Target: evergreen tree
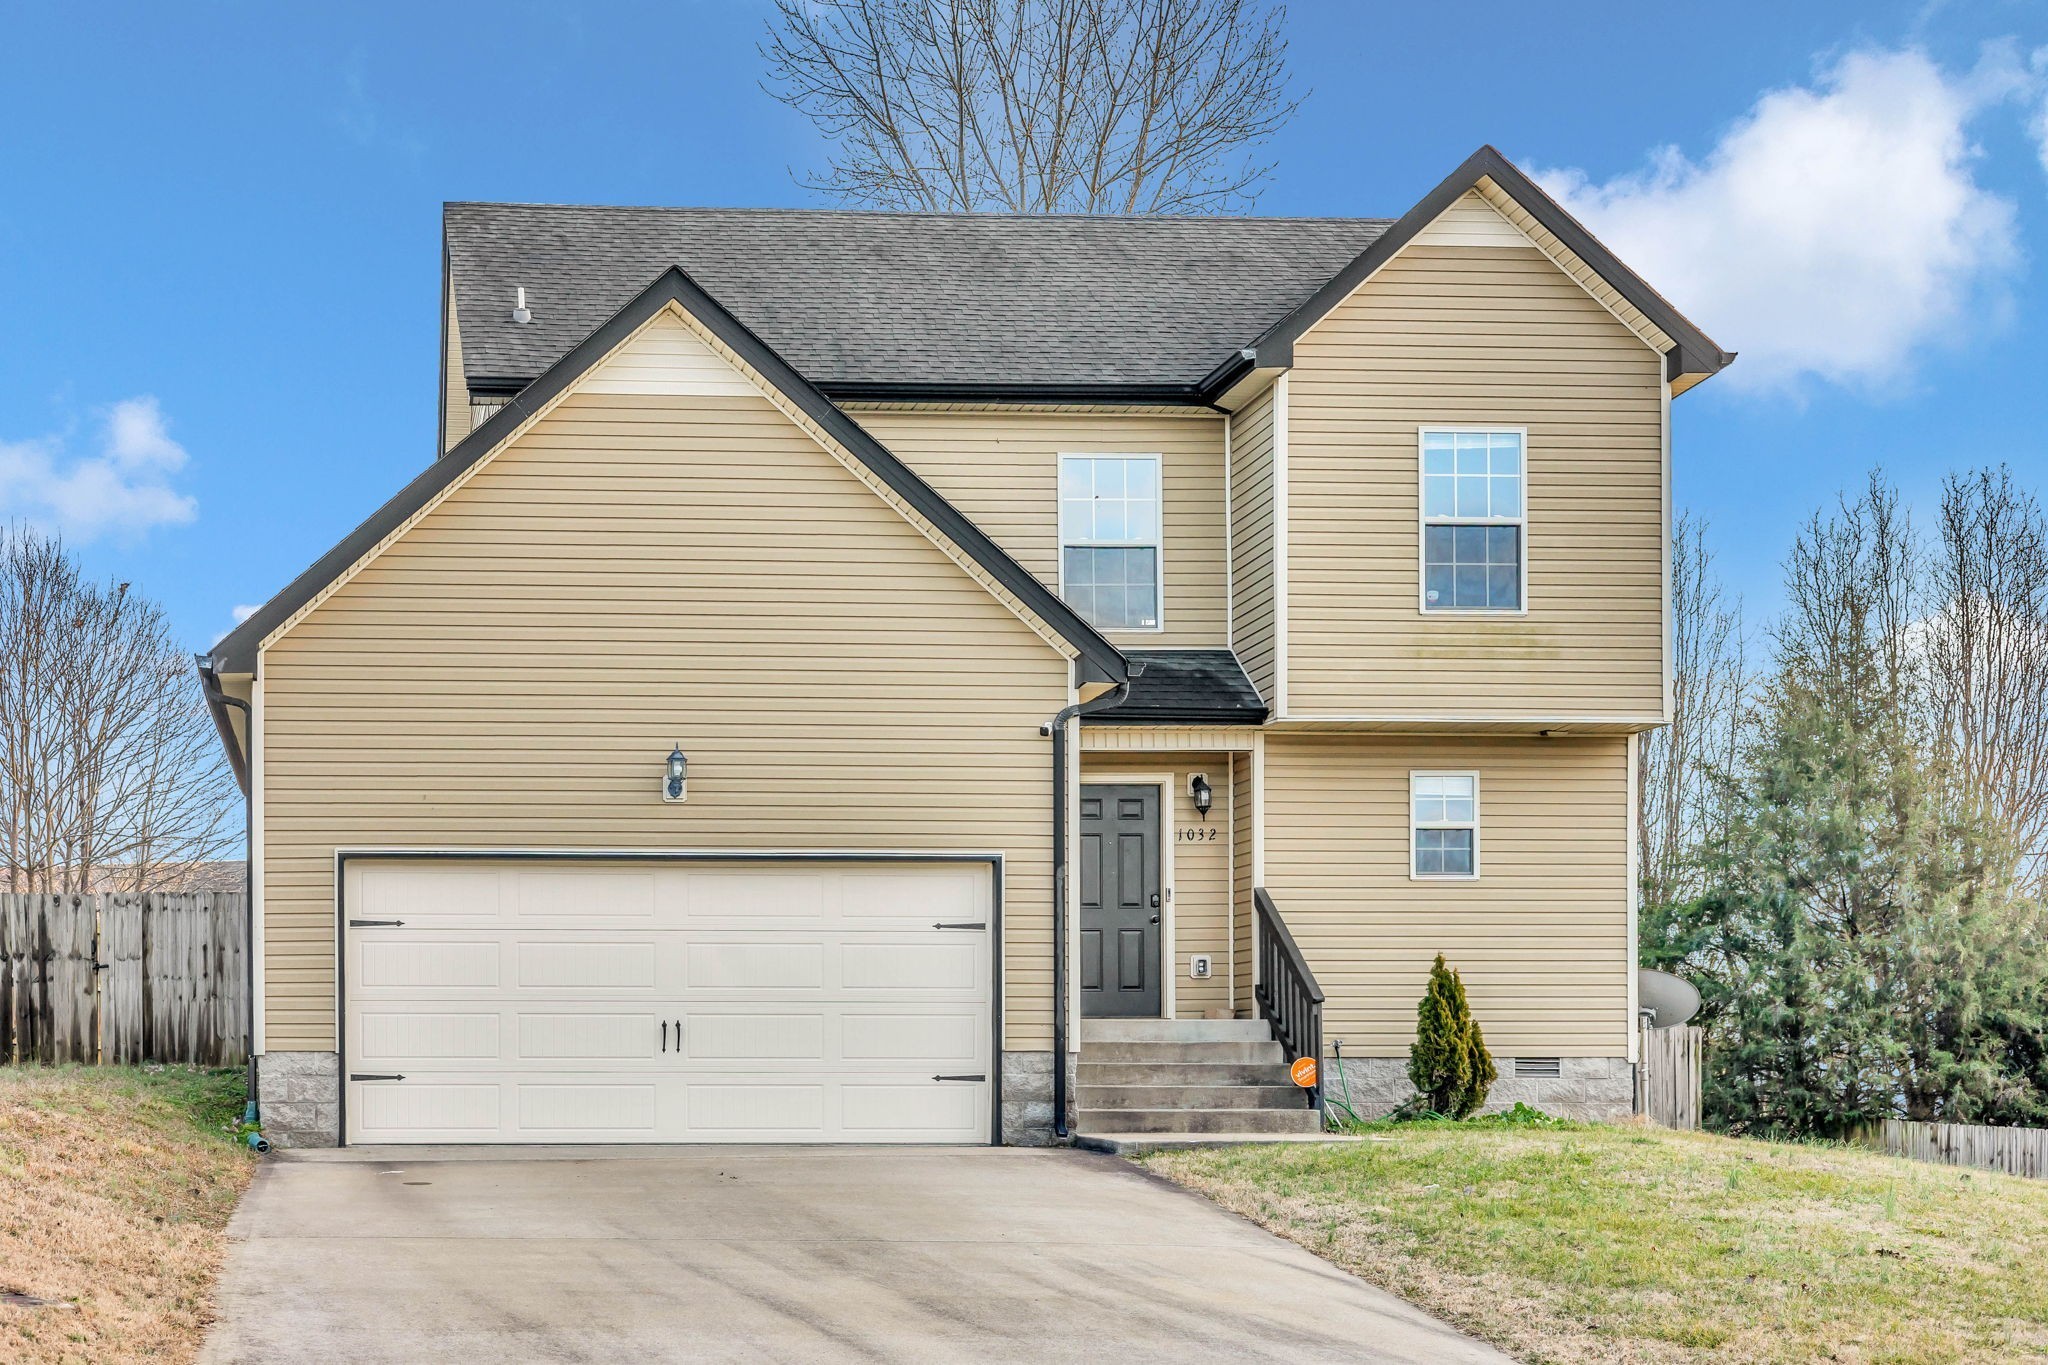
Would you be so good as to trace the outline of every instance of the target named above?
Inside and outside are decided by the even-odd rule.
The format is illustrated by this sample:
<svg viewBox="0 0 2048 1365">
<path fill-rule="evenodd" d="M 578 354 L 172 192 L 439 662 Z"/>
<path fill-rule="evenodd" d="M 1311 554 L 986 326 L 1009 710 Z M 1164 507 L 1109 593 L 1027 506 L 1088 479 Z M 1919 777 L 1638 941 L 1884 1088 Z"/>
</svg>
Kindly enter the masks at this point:
<svg viewBox="0 0 2048 1365">
<path fill-rule="evenodd" d="M 1481 1107 L 1498 1073 L 1483 1040 L 1483 1034 L 1472 1016 L 1460 976 L 1437 954 L 1427 987 L 1418 1007 L 1417 1037 L 1412 1047 L 1408 1075 L 1429 1111 L 1462 1120 Z"/>
<path fill-rule="evenodd" d="M 1927 725 L 1913 543 L 1890 491 L 1876 482 L 1861 500 L 1809 525 L 1787 566 L 1792 610 L 1778 632 L 1773 673 L 1760 694 L 1730 792 L 1729 835 L 1704 858 L 1706 894 L 1686 905 L 1651 908 L 1643 920 L 1646 962 L 1683 968 L 1702 988 L 1710 1058 L 1704 1096 L 1709 1122 L 1739 1132 L 1831 1136 L 1880 1117 L 2029 1123 L 2048 1113 L 2043 1043 L 2048 1040 L 2048 956 L 2041 951 L 2042 908 L 2014 890 L 2015 857 L 1986 811 L 1966 796 Z"/>
</svg>

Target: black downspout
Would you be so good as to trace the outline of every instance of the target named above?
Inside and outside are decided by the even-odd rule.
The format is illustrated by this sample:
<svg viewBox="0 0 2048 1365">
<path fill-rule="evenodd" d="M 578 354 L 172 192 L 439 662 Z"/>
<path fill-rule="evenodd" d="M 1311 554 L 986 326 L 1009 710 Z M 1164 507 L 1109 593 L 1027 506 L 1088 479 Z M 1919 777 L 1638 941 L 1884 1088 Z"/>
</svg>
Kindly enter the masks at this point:
<svg viewBox="0 0 2048 1365">
<path fill-rule="evenodd" d="M 1127 699 L 1131 687 L 1128 679 L 1115 685 L 1112 690 L 1093 699 L 1065 707 L 1041 730 L 1052 738 L 1053 786 L 1053 875 L 1054 897 L 1053 945 L 1053 1101 L 1055 1137 L 1064 1140 L 1068 1135 L 1066 1082 L 1066 926 L 1068 905 L 1067 812 L 1067 724 L 1076 717 L 1114 708 Z"/>
<path fill-rule="evenodd" d="M 253 859 L 253 780 L 258 742 L 251 703 L 227 695 L 221 687 L 210 655 L 194 656 L 207 701 L 220 721 L 220 706 L 236 707 L 244 715 L 246 741 L 244 761 L 235 767 L 245 796 L 245 1035 L 246 1097 L 244 1121 L 253 1124 L 260 1122 L 256 1056 L 253 1045 L 253 1021 L 257 1006 L 255 995 L 255 897 Z M 223 724 L 223 737 L 229 740 L 231 759 L 233 752 L 231 731 Z"/>
</svg>

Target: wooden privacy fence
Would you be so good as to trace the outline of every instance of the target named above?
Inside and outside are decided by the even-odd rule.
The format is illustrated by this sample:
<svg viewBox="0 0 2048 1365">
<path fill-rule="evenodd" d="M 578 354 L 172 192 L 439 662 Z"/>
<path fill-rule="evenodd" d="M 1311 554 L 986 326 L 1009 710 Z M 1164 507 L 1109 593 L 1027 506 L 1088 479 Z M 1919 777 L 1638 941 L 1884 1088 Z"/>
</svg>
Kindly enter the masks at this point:
<svg viewBox="0 0 2048 1365">
<path fill-rule="evenodd" d="M 1662 1028 L 1646 1027 L 1640 1031 L 1639 1061 L 1636 1072 L 1636 1112 L 1657 1125 L 1675 1129 L 1696 1130 L 1701 1127 L 1704 1029 L 1698 1027 L 1678 1026 Z"/>
<path fill-rule="evenodd" d="M 0 1062 L 91 1063 L 182 1062 L 229 1065 L 242 1062 L 247 1000 L 245 956 L 246 916 L 243 894 L 201 892 L 85 895 L 0 893 Z"/>
<path fill-rule="evenodd" d="M 1883 1150 L 1892 1154 L 1928 1162 L 1994 1170 L 2032 1178 L 2048 1178 L 2048 1129 L 2014 1128 L 1887 1119 L 1882 1122 L 1879 1140 Z"/>
</svg>

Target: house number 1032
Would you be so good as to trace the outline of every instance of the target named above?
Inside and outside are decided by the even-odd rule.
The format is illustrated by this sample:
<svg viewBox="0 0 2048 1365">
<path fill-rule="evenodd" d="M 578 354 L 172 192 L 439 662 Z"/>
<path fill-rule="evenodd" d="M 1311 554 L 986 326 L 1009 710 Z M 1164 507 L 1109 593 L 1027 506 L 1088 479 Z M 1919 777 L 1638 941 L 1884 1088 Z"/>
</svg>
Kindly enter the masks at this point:
<svg viewBox="0 0 2048 1365">
<path fill-rule="evenodd" d="M 1203 842 L 1215 842 L 1220 838 L 1218 827 L 1211 825 L 1179 827 L 1177 831 L 1177 841 L 1186 843 Z"/>
</svg>

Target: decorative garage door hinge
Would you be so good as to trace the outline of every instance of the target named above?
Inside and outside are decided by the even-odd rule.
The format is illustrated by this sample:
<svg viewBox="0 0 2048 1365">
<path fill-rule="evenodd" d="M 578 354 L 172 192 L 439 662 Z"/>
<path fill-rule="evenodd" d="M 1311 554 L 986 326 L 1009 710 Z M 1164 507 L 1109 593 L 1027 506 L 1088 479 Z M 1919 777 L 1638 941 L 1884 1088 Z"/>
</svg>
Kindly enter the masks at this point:
<svg viewBox="0 0 2048 1365">
<path fill-rule="evenodd" d="M 401 1081 L 405 1079 L 404 1075 L 396 1074 L 350 1073 L 349 1079 L 353 1082 L 358 1081 Z"/>
<path fill-rule="evenodd" d="M 942 922 L 933 924 L 933 929 L 944 930 L 986 930 L 986 922 L 959 922 L 955 923 Z"/>
<path fill-rule="evenodd" d="M 401 927 L 405 922 L 401 920 L 379 920 L 351 918 L 348 922 L 349 927 Z"/>
<path fill-rule="evenodd" d="M 932 1079 L 936 1082 L 984 1082 L 986 1078 L 985 1074 L 974 1074 L 972 1075 L 935 1075 Z"/>
</svg>

